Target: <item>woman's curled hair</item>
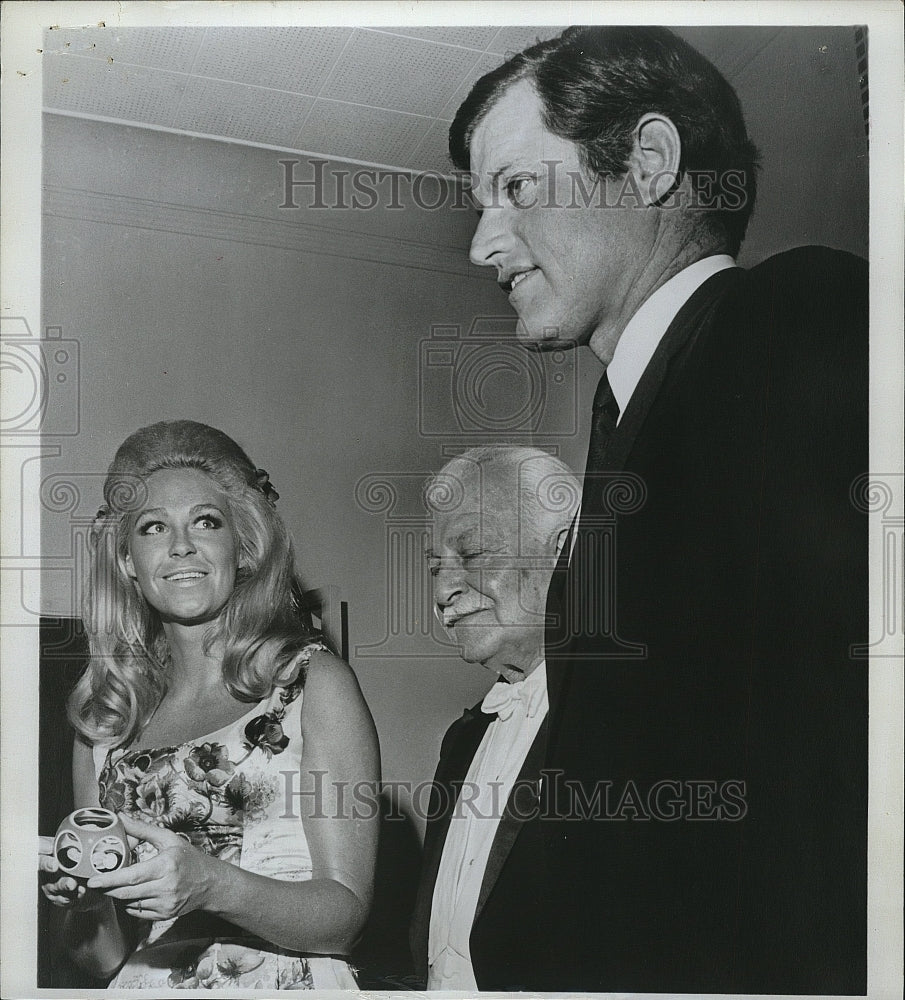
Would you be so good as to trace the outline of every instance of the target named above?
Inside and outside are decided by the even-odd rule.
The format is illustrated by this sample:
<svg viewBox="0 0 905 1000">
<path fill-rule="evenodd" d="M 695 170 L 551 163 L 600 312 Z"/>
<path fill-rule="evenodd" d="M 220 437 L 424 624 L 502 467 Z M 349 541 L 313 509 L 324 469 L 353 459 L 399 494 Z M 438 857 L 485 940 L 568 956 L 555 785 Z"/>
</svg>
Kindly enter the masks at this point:
<svg viewBox="0 0 905 1000">
<path fill-rule="evenodd" d="M 222 668 L 225 685 L 235 698 L 253 703 L 296 678 L 305 648 L 320 637 L 306 626 L 298 605 L 298 587 L 291 539 L 273 504 L 276 494 L 266 477 L 231 438 L 217 429 L 191 421 L 161 422 L 136 431 L 120 446 L 108 471 L 104 487 L 105 506 L 99 512 L 89 537 L 89 562 L 82 613 L 90 650 L 90 663 L 68 700 L 69 721 L 88 743 L 113 746 L 127 745 L 147 723 L 166 691 L 170 656 L 160 617 L 124 568 L 131 534 L 143 504 L 148 476 L 159 470 L 190 469 L 206 473 L 225 494 L 238 540 L 239 562 L 235 586 L 222 612 L 204 640 L 208 649 L 219 639 L 224 645 Z"/>
</svg>

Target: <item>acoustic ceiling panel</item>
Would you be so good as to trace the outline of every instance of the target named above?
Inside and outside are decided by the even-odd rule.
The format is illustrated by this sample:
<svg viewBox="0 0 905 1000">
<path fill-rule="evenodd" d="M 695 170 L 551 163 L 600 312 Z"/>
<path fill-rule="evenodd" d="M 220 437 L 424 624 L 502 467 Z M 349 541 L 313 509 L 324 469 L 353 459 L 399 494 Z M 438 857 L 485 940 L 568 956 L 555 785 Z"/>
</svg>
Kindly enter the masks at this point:
<svg viewBox="0 0 905 1000">
<path fill-rule="evenodd" d="M 453 168 L 448 153 L 448 138 L 449 122 L 440 120 L 435 120 L 418 146 L 410 156 L 408 162 L 412 169 L 420 171 L 440 172 L 445 174 L 451 172 Z"/>
<path fill-rule="evenodd" d="M 44 105 L 50 109 L 108 117 L 124 121 L 167 127 L 173 127 L 177 108 L 186 84 L 187 76 L 150 68 L 91 58 L 82 58 L 60 54 L 44 56 Z"/>
<path fill-rule="evenodd" d="M 229 81 L 189 77 L 174 125 L 177 129 L 217 136 L 225 134 L 241 140 L 279 146 L 291 146 L 314 102 L 313 97 L 250 86 Z"/>
<path fill-rule="evenodd" d="M 294 148 L 373 163 L 390 165 L 407 163 L 410 154 L 420 142 L 430 125 L 432 119 L 358 105 L 346 104 L 318 99 L 296 138 Z"/>
<path fill-rule="evenodd" d="M 499 30 L 496 26 L 446 26 L 442 27 L 394 27 L 367 29 L 440 43 L 483 51 L 490 45 Z"/>
<path fill-rule="evenodd" d="M 190 72 L 205 33 L 205 29 L 185 27 L 173 29 L 162 27 L 142 28 L 66 28 L 52 29 L 45 32 L 44 52 L 56 52 L 122 62 L 178 72 Z"/>
<path fill-rule="evenodd" d="M 474 51 L 371 31 L 358 31 L 343 52 L 320 93 L 321 97 L 431 116 L 437 113 L 475 65 L 478 55 Z"/>
<path fill-rule="evenodd" d="M 483 54 L 478 57 L 477 64 L 451 95 L 437 116 L 448 124 L 454 117 L 463 100 L 467 97 L 475 82 L 485 74 L 495 69 L 501 65 L 502 59 L 498 54 Z"/>
<path fill-rule="evenodd" d="M 313 28 L 307 27 L 243 28 L 221 27 L 208 30 L 193 71 L 197 75 L 210 77 L 316 96 L 323 82 L 353 33 L 352 28 Z"/>
<path fill-rule="evenodd" d="M 505 27 L 501 28 L 487 51 L 503 56 L 508 57 L 539 41 L 547 40 L 559 34 L 564 30 L 564 26 L 551 26 L 533 27 L 524 26 L 520 27 Z"/>
</svg>

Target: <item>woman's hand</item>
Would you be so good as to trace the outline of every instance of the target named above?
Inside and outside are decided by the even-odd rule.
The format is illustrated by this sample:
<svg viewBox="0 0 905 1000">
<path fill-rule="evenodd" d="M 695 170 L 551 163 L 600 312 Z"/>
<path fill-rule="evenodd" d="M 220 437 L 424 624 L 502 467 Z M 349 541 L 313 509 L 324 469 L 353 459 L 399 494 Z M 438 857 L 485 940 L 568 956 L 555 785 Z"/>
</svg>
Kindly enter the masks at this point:
<svg viewBox="0 0 905 1000">
<path fill-rule="evenodd" d="M 216 866 L 221 864 L 190 844 L 187 840 L 172 831 L 141 822 L 119 813 L 129 837 L 146 842 L 157 848 L 158 853 L 153 857 L 118 870 L 93 877 L 88 882 L 88 889 L 122 901 L 131 916 L 148 921 L 167 919 L 204 907 L 210 885 L 216 878 Z"/>
<path fill-rule="evenodd" d="M 86 888 L 84 881 L 70 875 L 60 874 L 60 867 L 53 853 L 54 837 L 40 836 L 39 841 L 39 853 L 38 870 L 42 880 L 41 889 L 46 898 L 56 907 L 83 910 L 93 909 L 104 903 L 103 895 Z"/>
</svg>

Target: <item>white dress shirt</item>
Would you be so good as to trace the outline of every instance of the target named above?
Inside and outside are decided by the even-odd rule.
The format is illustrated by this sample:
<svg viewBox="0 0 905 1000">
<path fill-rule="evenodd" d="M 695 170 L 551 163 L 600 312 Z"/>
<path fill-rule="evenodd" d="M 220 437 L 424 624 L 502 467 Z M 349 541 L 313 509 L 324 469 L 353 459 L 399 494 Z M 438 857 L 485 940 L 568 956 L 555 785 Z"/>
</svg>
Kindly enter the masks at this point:
<svg viewBox="0 0 905 1000">
<path fill-rule="evenodd" d="M 548 710 L 545 663 L 543 662 L 522 681 L 509 685 L 499 682 L 491 689 L 482 707 L 487 711 L 495 711 L 502 700 L 498 717 L 490 723 L 469 768 L 452 817 L 444 846 L 433 894 L 430 922 L 428 952 L 429 970 L 427 987 L 431 990 L 478 990 L 470 955 L 469 941 L 485 871 L 499 823 L 517 778 Z M 509 702 L 507 687 L 518 699 Z"/>
<path fill-rule="evenodd" d="M 690 265 L 664 283 L 639 307 L 626 326 L 618 342 L 612 359 L 607 368 L 607 375 L 620 412 L 620 420 L 646 368 L 668 328 L 681 309 L 699 287 L 709 278 L 720 271 L 737 266 L 733 258 L 725 253 L 704 258 Z"/>
<path fill-rule="evenodd" d="M 638 309 L 625 327 L 606 371 L 612 391 L 619 408 L 618 425 L 643 374 L 667 330 L 683 306 L 706 280 L 720 271 L 738 266 L 729 254 L 719 254 L 703 258 L 688 266 L 659 287 Z M 569 557 L 571 562 L 577 540 L 577 530 L 572 530 Z M 573 522 L 576 527 L 580 523 L 581 509 L 580 503 Z"/>
</svg>

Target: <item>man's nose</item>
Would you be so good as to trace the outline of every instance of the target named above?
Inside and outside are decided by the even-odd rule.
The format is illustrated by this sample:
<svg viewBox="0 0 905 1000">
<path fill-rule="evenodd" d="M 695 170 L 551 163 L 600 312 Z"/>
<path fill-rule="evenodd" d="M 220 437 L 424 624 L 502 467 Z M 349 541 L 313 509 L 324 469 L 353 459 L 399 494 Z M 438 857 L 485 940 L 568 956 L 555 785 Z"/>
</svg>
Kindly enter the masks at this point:
<svg viewBox="0 0 905 1000">
<path fill-rule="evenodd" d="M 508 249 L 511 242 L 511 235 L 502 207 L 488 207 L 483 210 L 470 245 L 470 261 L 479 266 L 491 266 L 500 264 L 502 255 Z"/>
<path fill-rule="evenodd" d="M 465 592 L 466 585 L 461 567 L 441 567 L 435 573 L 433 586 L 435 600 L 438 606 L 442 610 L 449 606 Z"/>
</svg>

